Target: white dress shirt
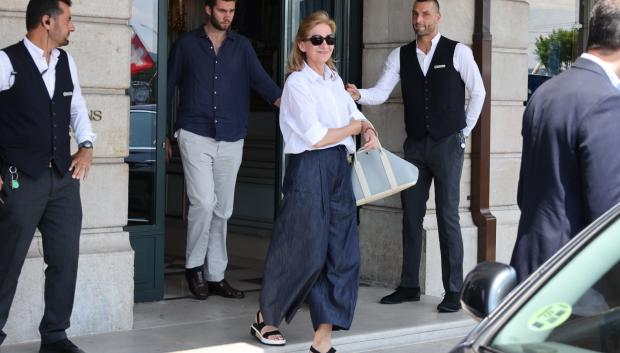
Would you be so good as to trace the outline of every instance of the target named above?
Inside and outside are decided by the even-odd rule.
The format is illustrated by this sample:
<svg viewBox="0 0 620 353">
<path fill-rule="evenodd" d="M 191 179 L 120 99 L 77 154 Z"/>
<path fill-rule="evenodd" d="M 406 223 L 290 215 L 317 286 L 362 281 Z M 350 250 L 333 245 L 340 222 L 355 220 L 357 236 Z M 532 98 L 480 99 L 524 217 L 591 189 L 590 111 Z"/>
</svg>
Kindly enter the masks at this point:
<svg viewBox="0 0 620 353">
<path fill-rule="evenodd" d="M 365 116 L 358 110 L 356 104 L 346 90 L 343 82 L 337 73 L 325 66 L 323 78 L 306 64 L 304 64 L 304 68 L 300 71 L 291 73 L 285 83 L 282 94 L 280 110 L 280 127 L 284 141 L 284 153 L 295 154 L 317 149 L 312 146 L 317 143 L 326 135 L 329 128 L 340 128 L 349 124 L 351 119 L 366 120 Z M 345 146 L 350 154 L 355 152 L 355 143 L 352 137 L 348 136 L 337 143 L 322 148 L 329 148 L 341 144 Z"/>
<path fill-rule="evenodd" d="M 470 48 L 458 42 L 455 49 L 453 59 L 453 64 L 455 68 L 460 74 L 470 98 L 466 110 L 466 126 L 463 130 L 464 135 L 468 136 L 475 126 L 483 106 L 486 93 L 478 67 L 474 60 L 472 52 Z M 363 105 L 376 105 L 385 102 L 396 85 L 400 80 L 400 47 L 393 50 L 388 57 L 383 70 L 382 74 L 374 87 L 367 89 L 359 89 L 361 97 L 357 102 Z M 421 49 L 417 48 L 417 54 L 418 62 L 425 76 L 426 76 L 441 35 L 439 32 L 431 41 L 432 45 L 427 55 Z"/>
<path fill-rule="evenodd" d="M 67 53 L 70 72 L 74 88 L 71 103 L 71 118 L 70 122 L 74 135 L 75 139 L 78 144 L 87 140 L 93 142 L 95 141 L 96 135 L 93 131 L 89 117 L 86 103 L 82 95 L 77 73 L 77 67 L 71 55 Z M 51 99 L 54 95 L 56 80 L 56 66 L 61 52 L 57 49 L 53 49 L 50 58 L 49 66 L 44 55 L 44 51 L 31 42 L 26 36 L 23 41 L 27 49 L 34 61 L 41 75 Z M 14 82 L 13 67 L 7 55 L 4 51 L 0 50 L 0 91 L 4 91 L 10 89 Z"/>
<path fill-rule="evenodd" d="M 587 59 L 599 65 L 605 71 L 611 82 L 613 86 L 620 90 L 620 79 L 616 73 L 615 73 L 610 64 L 607 63 L 598 57 L 594 55 L 587 53 L 582 53 L 581 58 Z"/>
</svg>

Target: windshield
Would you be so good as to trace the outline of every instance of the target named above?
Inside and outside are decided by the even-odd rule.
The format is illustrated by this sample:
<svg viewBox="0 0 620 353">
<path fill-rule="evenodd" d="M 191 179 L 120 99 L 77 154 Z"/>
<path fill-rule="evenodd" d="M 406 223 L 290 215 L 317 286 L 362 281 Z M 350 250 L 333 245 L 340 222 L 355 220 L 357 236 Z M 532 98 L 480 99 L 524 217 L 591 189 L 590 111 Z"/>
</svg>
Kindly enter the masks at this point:
<svg viewBox="0 0 620 353">
<path fill-rule="evenodd" d="M 545 284 L 512 318 L 496 335 L 491 346 L 505 352 L 620 352 L 620 222 L 618 218 L 585 247 Z"/>
</svg>

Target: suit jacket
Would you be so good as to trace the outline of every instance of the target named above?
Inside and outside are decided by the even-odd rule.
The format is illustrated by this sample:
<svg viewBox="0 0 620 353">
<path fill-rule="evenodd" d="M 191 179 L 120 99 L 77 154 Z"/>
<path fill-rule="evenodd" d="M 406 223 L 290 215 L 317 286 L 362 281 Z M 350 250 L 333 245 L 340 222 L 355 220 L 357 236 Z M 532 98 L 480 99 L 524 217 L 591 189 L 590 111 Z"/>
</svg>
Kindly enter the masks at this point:
<svg viewBox="0 0 620 353">
<path fill-rule="evenodd" d="M 521 214 L 516 242 L 512 257 L 511 264 L 517 271 L 521 282 L 586 226 L 610 208 L 620 201 L 620 91 L 612 85 L 604 70 L 597 64 L 587 59 L 579 58 L 570 69 L 541 85 L 532 97 L 523 115 L 523 149 L 517 199 Z"/>
</svg>

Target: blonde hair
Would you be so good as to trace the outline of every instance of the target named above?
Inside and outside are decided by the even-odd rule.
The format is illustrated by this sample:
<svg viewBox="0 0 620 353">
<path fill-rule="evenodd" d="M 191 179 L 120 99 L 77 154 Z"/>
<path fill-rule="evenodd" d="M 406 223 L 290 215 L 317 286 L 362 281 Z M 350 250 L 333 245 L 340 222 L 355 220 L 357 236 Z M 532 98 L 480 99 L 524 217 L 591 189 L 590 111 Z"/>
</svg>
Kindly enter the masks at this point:
<svg viewBox="0 0 620 353">
<path fill-rule="evenodd" d="M 312 13 L 303 19 L 300 24 L 296 35 L 295 40 L 289 59 L 286 70 L 286 74 L 287 78 L 292 72 L 303 70 L 306 54 L 299 49 L 299 43 L 308 37 L 309 32 L 316 26 L 320 24 L 326 24 L 330 27 L 333 34 L 336 32 L 336 24 L 334 20 L 330 18 L 327 12 L 321 10 Z M 335 72 L 336 69 L 333 58 L 329 58 L 326 64 L 329 68 Z"/>
</svg>

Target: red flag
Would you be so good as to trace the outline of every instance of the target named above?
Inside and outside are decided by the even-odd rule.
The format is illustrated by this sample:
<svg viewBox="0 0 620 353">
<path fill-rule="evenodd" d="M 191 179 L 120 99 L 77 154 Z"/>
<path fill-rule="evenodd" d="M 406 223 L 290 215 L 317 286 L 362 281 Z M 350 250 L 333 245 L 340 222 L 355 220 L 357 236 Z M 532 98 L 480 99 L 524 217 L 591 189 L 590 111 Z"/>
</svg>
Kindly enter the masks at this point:
<svg viewBox="0 0 620 353">
<path fill-rule="evenodd" d="M 140 39 L 137 34 L 132 35 L 131 46 L 131 75 L 133 75 L 152 68 L 156 65 Z"/>
</svg>

